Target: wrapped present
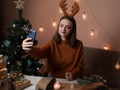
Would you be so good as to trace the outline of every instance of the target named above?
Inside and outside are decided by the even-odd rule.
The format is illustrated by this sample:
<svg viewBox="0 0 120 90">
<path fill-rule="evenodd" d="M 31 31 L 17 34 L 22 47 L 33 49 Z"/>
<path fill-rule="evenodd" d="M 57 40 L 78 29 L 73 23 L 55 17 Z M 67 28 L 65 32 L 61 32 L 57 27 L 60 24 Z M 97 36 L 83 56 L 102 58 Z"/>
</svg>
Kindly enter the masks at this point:
<svg viewBox="0 0 120 90">
<path fill-rule="evenodd" d="M 0 81 L 4 79 L 7 79 L 7 73 L 8 75 L 7 70 L 7 68 L 3 68 L 1 69 L 0 70 Z"/>
<path fill-rule="evenodd" d="M 7 67 L 6 66 L 6 61 L 5 57 L 2 57 L 4 56 L 0 54 L 0 69 Z"/>
<path fill-rule="evenodd" d="M 31 81 L 25 78 L 23 74 L 20 72 L 16 72 L 18 71 L 11 73 L 10 72 L 10 76 L 12 84 L 13 90 L 21 90 L 31 85 Z"/>
<path fill-rule="evenodd" d="M 6 67 L 6 63 L 7 62 L 3 61 L 1 62 L 0 63 L 0 69 L 5 68 Z"/>
<path fill-rule="evenodd" d="M 15 90 L 21 90 L 31 85 L 31 84 L 30 80 L 24 78 L 24 79 L 12 82 L 13 88 Z"/>
<path fill-rule="evenodd" d="M 80 86 L 83 86 L 81 87 L 85 90 L 108 90 L 107 82 L 108 81 L 101 76 L 97 75 L 93 75 L 89 77 L 85 76 L 82 78 L 77 78 L 77 81 Z"/>
<path fill-rule="evenodd" d="M 4 80 L 0 80 L 0 90 L 9 90 L 9 86 L 8 88 L 9 84 L 8 86 L 8 80 L 6 79 L 2 79 Z"/>
<path fill-rule="evenodd" d="M 54 84 L 56 80 L 57 79 L 52 78 L 44 77 L 41 79 L 40 79 L 36 85 L 35 90 L 54 90 Z"/>
<path fill-rule="evenodd" d="M 103 89 L 99 88 L 102 87 L 104 84 L 101 82 L 95 82 L 97 83 L 87 84 L 89 85 L 80 86 L 79 84 L 69 83 L 61 83 L 61 88 L 57 90 L 108 90 L 106 89 L 101 88 Z"/>
</svg>

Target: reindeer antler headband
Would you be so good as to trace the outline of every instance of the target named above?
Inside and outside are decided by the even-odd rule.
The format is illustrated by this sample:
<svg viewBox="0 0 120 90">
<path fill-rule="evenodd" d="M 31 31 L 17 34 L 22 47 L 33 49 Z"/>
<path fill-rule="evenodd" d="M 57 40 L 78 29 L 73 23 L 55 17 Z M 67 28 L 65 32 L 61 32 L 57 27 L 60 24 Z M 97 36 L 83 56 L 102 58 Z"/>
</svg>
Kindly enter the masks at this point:
<svg viewBox="0 0 120 90">
<path fill-rule="evenodd" d="M 74 17 L 79 11 L 79 6 L 77 2 L 73 2 L 75 3 L 72 5 L 72 9 L 71 12 L 73 13 L 69 14 L 67 12 L 67 6 L 66 8 L 67 4 L 65 2 L 67 1 L 65 0 L 61 0 L 59 4 L 60 7 L 63 12 L 64 15 L 67 16 Z"/>
</svg>

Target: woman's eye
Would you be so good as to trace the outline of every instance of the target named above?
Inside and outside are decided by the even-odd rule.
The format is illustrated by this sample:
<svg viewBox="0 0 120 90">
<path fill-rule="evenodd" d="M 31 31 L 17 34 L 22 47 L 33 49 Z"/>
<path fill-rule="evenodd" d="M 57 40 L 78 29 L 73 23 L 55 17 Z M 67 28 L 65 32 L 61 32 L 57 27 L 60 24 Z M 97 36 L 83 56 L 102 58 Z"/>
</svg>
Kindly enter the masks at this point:
<svg viewBox="0 0 120 90">
<path fill-rule="evenodd" d="M 71 27 L 67 27 L 67 29 L 71 29 Z"/>
</svg>

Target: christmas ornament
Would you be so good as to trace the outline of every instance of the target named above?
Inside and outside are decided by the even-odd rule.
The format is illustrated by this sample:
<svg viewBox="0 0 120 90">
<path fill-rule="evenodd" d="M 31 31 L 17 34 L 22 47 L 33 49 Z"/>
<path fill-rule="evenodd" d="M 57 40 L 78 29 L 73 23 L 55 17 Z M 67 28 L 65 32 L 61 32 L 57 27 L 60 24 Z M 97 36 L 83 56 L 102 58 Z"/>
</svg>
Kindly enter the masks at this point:
<svg viewBox="0 0 120 90">
<path fill-rule="evenodd" d="M 7 47 L 9 47 L 10 43 L 10 41 L 6 40 L 5 39 L 4 45 Z"/>
<path fill-rule="evenodd" d="M 14 27 L 17 25 L 13 24 L 13 28 Z"/>
</svg>

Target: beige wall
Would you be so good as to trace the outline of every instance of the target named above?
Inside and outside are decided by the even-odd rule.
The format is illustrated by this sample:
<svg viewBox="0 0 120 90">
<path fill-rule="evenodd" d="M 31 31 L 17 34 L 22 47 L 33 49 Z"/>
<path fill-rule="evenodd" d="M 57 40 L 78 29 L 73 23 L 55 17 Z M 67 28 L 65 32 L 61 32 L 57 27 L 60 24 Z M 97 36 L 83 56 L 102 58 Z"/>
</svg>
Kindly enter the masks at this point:
<svg viewBox="0 0 120 90">
<path fill-rule="evenodd" d="M 120 14 L 120 4 L 119 6 L 120 0 L 80 0 L 80 2 L 78 2 L 80 6 L 80 10 L 79 12 L 75 17 L 75 18 L 77 22 L 77 35 L 78 39 L 82 40 L 84 44 L 84 46 L 98 48 L 103 48 L 103 44 L 106 43 L 109 45 L 111 50 L 120 51 L 120 42 L 119 38 L 120 30 L 120 24 L 119 26 L 120 20 L 119 16 Z M 39 44 L 42 44 L 46 42 L 51 38 L 54 33 L 56 29 L 52 25 L 52 21 L 54 20 L 58 21 L 59 19 L 62 15 L 59 11 L 59 0 L 26 0 L 26 2 L 24 5 L 23 14 L 24 18 L 29 19 L 33 27 L 37 32 L 37 36 L 36 38 L 39 42 Z M 5 29 L 5 25 L 11 24 L 10 23 L 11 21 L 17 17 L 17 10 L 15 7 L 17 6 L 12 2 L 15 0 L 4 0 L 4 7 L 3 5 L 4 10 L 3 14 L 4 16 L 4 20 L 3 22 L 4 26 L 3 26 Z M 96 33 L 95 37 L 91 37 L 89 34 L 90 33 L 90 29 L 95 29 Z M 82 17 L 82 13 L 85 11 L 87 13 L 88 17 L 86 20 L 83 20 Z M 70 11 L 71 5 L 72 4 L 74 0 L 68 0 L 66 1 L 71 4 L 68 5 L 69 10 L 67 11 Z M 41 25 L 45 28 L 44 32 L 42 32 L 38 31 Z"/>
</svg>

